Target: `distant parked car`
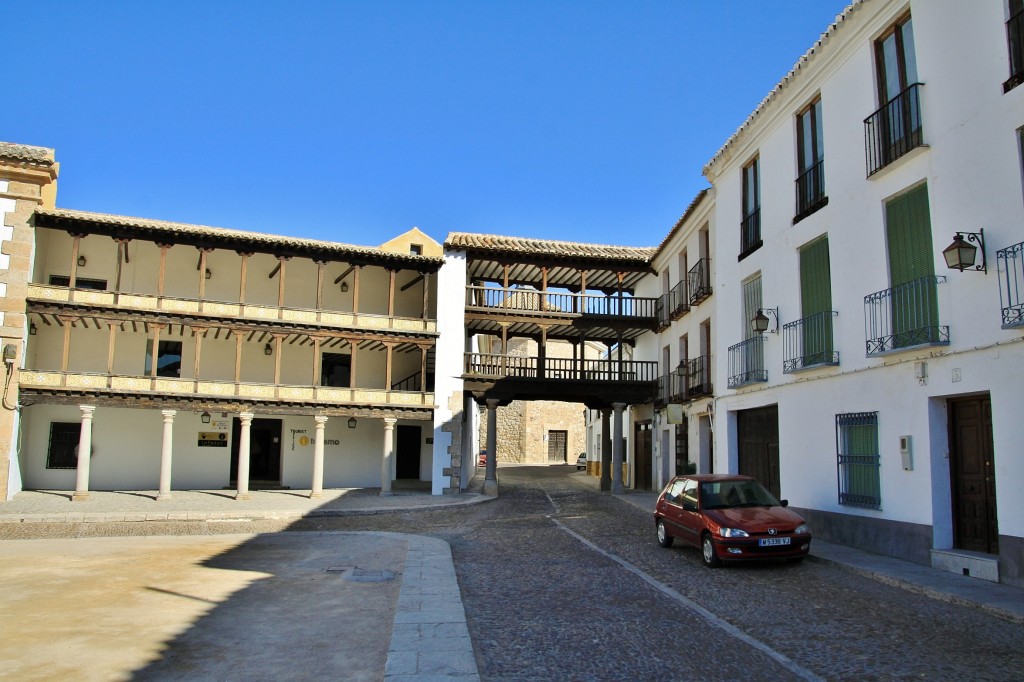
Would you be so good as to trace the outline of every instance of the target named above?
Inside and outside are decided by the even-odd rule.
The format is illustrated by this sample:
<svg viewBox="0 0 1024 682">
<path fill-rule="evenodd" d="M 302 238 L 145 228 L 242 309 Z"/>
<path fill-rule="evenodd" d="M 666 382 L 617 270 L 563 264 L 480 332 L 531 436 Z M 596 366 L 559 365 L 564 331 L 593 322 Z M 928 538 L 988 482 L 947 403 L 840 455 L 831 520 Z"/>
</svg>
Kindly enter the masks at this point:
<svg viewBox="0 0 1024 682">
<path fill-rule="evenodd" d="M 779 501 L 752 477 L 738 475 L 687 475 L 674 478 L 664 489 L 657 500 L 654 517 L 659 545 L 670 548 L 675 538 L 700 548 L 704 563 L 710 567 L 720 566 L 721 561 L 779 558 L 801 561 L 808 553 L 812 537 L 805 520 L 788 508 L 788 500 Z"/>
<path fill-rule="evenodd" d="M 486 466 L 486 450 L 481 450 L 478 456 L 478 466 L 482 467 Z"/>
<path fill-rule="evenodd" d="M 578 456 L 576 463 L 576 470 L 582 470 L 586 469 L 587 463 L 586 457 L 586 453 L 584 452 Z"/>
</svg>

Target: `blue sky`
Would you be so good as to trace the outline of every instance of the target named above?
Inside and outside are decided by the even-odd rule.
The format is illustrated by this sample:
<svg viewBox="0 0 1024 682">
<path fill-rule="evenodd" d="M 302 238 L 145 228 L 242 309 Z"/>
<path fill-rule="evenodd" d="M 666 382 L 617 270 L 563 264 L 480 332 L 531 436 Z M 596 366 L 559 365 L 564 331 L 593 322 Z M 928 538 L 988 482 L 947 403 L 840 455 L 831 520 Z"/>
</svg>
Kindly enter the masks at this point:
<svg viewBox="0 0 1024 682">
<path fill-rule="evenodd" d="M 705 182 L 700 169 L 845 6 L 847 0 L 696 0 L 620 2 L 321 1 L 95 2 L 38 0 L 5 5 L 5 60 L 0 140 L 55 148 L 61 167 L 57 206 L 369 245 L 376 245 L 416 225 L 440 242 L 452 230 L 639 246 L 657 245 Z"/>
</svg>

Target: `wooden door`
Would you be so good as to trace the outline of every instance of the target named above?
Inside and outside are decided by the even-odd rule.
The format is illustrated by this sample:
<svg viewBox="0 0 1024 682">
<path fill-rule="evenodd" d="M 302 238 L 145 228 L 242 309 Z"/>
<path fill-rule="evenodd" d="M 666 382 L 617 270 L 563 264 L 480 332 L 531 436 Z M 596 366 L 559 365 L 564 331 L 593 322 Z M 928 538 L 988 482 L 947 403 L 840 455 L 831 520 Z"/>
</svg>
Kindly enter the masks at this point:
<svg viewBox="0 0 1024 682">
<path fill-rule="evenodd" d="M 779 463 L 778 407 L 774 405 L 768 407 L 737 412 L 738 466 L 738 473 L 756 478 L 776 497 L 781 496 Z"/>
<path fill-rule="evenodd" d="M 653 481 L 652 460 L 652 423 L 648 421 L 636 423 L 634 430 L 634 446 L 635 480 L 634 489 L 647 491 L 651 490 Z"/>
<path fill-rule="evenodd" d="M 567 463 L 567 438 L 568 432 L 563 430 L 558 431 L 548 431 L 548 463 Z"/>
<path fill-rule="evenodd" d="M 988 395 L 950 400 L 948 404 L 950 447 L 950 465 L 953 502 L 954 537 L 956 548 L 998 555 L 998 536 L 993 441 L 991 422 L 991 399 Z"/>
</svg>

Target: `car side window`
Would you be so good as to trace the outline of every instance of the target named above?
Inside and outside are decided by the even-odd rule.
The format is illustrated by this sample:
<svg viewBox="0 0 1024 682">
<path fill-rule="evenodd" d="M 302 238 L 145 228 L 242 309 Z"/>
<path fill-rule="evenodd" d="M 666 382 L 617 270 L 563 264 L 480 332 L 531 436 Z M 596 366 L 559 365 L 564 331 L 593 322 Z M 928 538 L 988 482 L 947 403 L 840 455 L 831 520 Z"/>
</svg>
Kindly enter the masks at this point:
<svg viewBox="0 0 1024 682">
<path fill-rule="evenodd" d="M 683 489 L 683 481 L 674 481 L 669 487 L 665 495 L 665 499 L 670 502 L 677 504 L 680 504 L 680 496 Z"/>
<path fill-rule="evenodd" d="M 697 488 L 698 484 L 697 481 L 691 480 L 685 480 L 682 492 L 682 499 L 681 501 L 683 504 L 690 503 L 696 508 L 697 504 Z"/>
</svg>

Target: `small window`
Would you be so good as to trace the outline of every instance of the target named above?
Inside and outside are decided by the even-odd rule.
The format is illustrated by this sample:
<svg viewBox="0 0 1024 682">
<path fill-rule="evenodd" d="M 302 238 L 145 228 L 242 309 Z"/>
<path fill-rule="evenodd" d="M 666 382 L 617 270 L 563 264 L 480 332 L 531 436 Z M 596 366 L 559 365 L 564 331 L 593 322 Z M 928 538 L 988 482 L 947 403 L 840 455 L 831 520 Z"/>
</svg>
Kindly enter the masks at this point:
<svg viewBox="0 0 1024 682">
<path fill-rule="evenodd" d="M 794 223 L 819 209 L 827 203 L 824 184 L 823 138 L 821 115 L 821 100 L 818 99 L 797 115 L 797 140 L 798 174 L 796 182 L 796 215 Z"/>
<path fill-rule="evenodd" d="M 880 457 L 878 443 L 877 420 L 877 412 L 836 414 L 837 462 L 839 483 L 839 503 L 843 505 L 876 509 L 881 509 L 880 490 Z"/>
<path fill-rule="evenodd" d="M 419 244 L 410 244 L 410 255 L 423 255 L 423 245 Z"/>
<path fill-rule="evenodd" d="M 76 288 L 81 289 L 85 289 L 105 291 L 107 288 L 107 281 L 103 280 L 78 277 L 76 279 Z M 70 276 L 51 275 L 49 278 L 49 285 L 58 286 L 68 287 L 70 284 Z"/>
<path fill-rule="evenodd" d="M 321 361 L 322 370 L 321 375 L 321 385 L 333 387 L 350 387 L 351 365 L 351 355 L 347 354 L 329 353 L 323 353 Z"/>
<path fill-rule="evenodd" d="M 46 469 L 77 469 L 77 452 L 81 431 L 81 424 L 73 422 L 69 423 L 59 422 L 52 422 L 51 426 Z"/>
<path fill-rule="evenodd" d="M 1009 0 L 1008 5 L 1009 17 L 1006 24 L 1010 73 L 1010 77 L 1003 85 L 1005 93 L 1024 82 L 1024 0 Z"/>
<path fill-rule="evenodd" d="M 759 159 L 756 158 L 744 167 L 742 172 L 743 206 L 743 219 L 741 223 L 741 251 L 739 259 L 741 260 L 747 255 L 761 246 L 760 196 L 759 185 Z"/>
<path fill-rule="evenodd" d="M 157 377 L 180 377 L 182 346 L 182 342 L 172 341 L 159 341 L 158 346 L 158 354 L 156 372 Z M 148 377 L 152 371 L 152 345 L 150 341 L 146 348 L 145 373 Z"/>
</svg>

